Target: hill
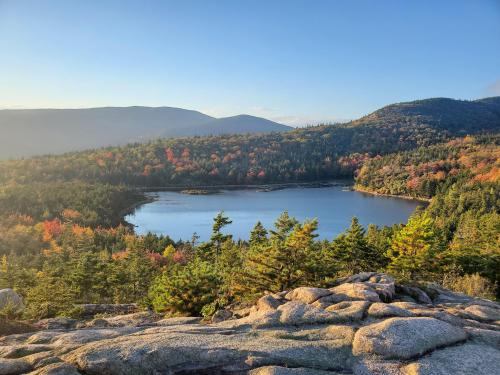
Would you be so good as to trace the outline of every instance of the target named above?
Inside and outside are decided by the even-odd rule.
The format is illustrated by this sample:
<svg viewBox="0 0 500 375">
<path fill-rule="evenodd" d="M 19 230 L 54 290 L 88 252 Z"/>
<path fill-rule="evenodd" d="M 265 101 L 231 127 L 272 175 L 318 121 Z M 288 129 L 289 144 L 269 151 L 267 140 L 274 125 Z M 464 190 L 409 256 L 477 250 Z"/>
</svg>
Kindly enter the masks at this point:
<svg viewBox="0 0 500 375">
<path fill-rule="evenodd" d="M 437 129 L 443 130 L 456 135 L 463 135 L 485 130 L 491 130 L 498 131 L 500 128 L 500 97 L 491 97 L 472 101 L 457 100 L 446 98 L 433 98 L 402 103 L 393 104 L 382 108 L 356 121 L 351 122 L 355 126 L 380 126 L 384 124 L 391 126 L 408 126 L 411 124 L 428 126 Z"/>
<path fill-rule="evenodd" d="M 75 179 L 93 182 L 123 183 L 128 185 L 149 186 L 233 184 L 306 181 L 350 177 L 366 158 L 423 147 L 449 140 L 464 132 L 472 134 L 487 132 L 494 133 L 500 129 L 500 98 L 491 98 L 472 102 L 458 101 L 450 99 L 432 99 L 391 105 L 360 119 L 347 124 L 327 125 L 266 134 L 223 135 L 206 137 L 158 139 L 147 143 L 137 143 L 119 147 L 111 147 L 57 156 L 48 156 L 22 160 L 0 162 L 0 184 L 16 182 L 22 184 L 37 182 L 65 181 Z M 239 116 L 235 118 L 213 119 L 201 124 L 214 133 L 228 128 L 236 123 L 243 124 L 240 129 L 246 132 L 255 118 L 248 116 Z M 260 119 L 268 129 L 277 129 L 265 120 Z M 462 125 L 457 125 L 461 116 L 465 119 Z M 261 132 L 262 128 L 252 125 Z"/>
<path fill-rule="evenodd" d="M 161 137 L 193 136 L 232 133 L 245 133 L 279 131 L 289 130 L 289 127 L 262 118 L 244 115 L 218 119 L 196 111 L 167 107 L 106 107 L 102 108 L 72 109 L 46 109 L 0 110 L 0 158 L 23 157 L 42 154 L 55 154 L 92 148 L 122 145 L 133 142 L 142 142 Z"/>
</svg>

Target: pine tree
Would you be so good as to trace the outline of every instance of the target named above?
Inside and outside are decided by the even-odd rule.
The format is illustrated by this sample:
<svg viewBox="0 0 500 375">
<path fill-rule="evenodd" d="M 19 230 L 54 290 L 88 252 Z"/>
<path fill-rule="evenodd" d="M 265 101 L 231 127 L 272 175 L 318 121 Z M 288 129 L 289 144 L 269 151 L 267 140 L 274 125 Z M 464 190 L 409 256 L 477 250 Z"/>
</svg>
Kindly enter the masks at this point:
<svg viewBox="0 0 500 375">
<path fill-rule="evenodd" d="M 154 308 L 157 312 L 200 314 L 204 306 L 211 304 L 217 299 L 219 292 L 220 279 L 213 264 L 204 260 L 199 257 L 195 257 L 192 261 L 185 265 L 176 264 L 172 267 L 166 270 L 159 276 L 154 281 L 149 293 L 149 297 Z"/>
<path fill-rule="evenodd" d="M 313 253 L 315 233 L 317 226 L 317 221 L 312 221 L 299 224 L 285 212 L 278 219 L 275 224 L 275 230 L 271 231 L 270 240 L 253 242 L 244 261 L 242 272 L 237 287 L 243 294 L 254 295 L 266 291 L 277 292 L 289 289 L 301 282 L 305 283 L 310 279 L 311 267 L 309 254 Z"/>
<path fill-rule="evenodd" d="M 417 280 L 433 271 L 435 253 L 439 246 L 437 234 L 435 232 L 433 221 L 428 214 L 425 212 L 412 215 L 405 226 L 398 232 L 393 237 L 389 251 L 389 256 L 391 261 L 387 269 L 403 279 L 408 280 Z"/>
<path fill-rule="evenodd" d="M 335 257 L 340 269 L 344 271 L 347 274 L 353 274 L 365 271 L 370 271 L 375 270 L 380 266 L 381 260 L 379 255 L 374 247 L 369 244 L 365 236 L 365 230 L 359 222 L 357 218 L 353 216 L 349 229 L 338 237 L 333 242 L 333 250 Z"/>
<path fill-rule="evenodd" d="M 250 236 L 250 241 L 249 239 L 250 246 L 255 246 L 263 244 L 267 241 L 267 237 L 268 233 L 267 231 L 260 221 L 258 221 L 252 230 Z"/>
<path fill-rule="evenodd" d="M 212 234 L 209 242 L 204 244 L 199 247 L 199 249 L 203 256 L 208 260 L 215 261 L 221 251 L 221 247 L 224 242 L 232 237 L 231 235 L 226 235 L 222 233 L 222 229 L 226 226 L 232 223 L 232 222 L 228 217 L 224 216 L 224 212 L 222 211 L 217 214 L 213 221 L 214 221 L 212 228 Z"/>
<path fill-rule="evenodd" d="M 289 233 L 294 227 L 299 222 L 294 218 L 290 217 L 287 211 L 284 211 L 279 217 L 274 224 L 275 230 L 271 230 L 271 241 L 284 241 Z"/>
</svg>

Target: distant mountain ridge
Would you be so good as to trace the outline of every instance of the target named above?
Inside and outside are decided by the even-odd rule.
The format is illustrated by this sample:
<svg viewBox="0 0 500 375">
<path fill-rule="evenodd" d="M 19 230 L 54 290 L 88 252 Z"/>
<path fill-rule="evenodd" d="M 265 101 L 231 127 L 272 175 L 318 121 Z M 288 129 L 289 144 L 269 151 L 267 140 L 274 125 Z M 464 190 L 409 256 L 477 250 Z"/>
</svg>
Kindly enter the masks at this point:
<svg viewBox="0 0 500 375">
<path fill-rule="evenodd" d="M 6 110 L 0 111 L 0 158 L 22 157 L 40 154 L 50 154 L 142 142 L 159 138 L 217 135 L 233 133 L 265 133 L 287 131 L 293 128 L 258 117 L 243 115 L 217 119 L 199 112 L 169 107 L 107 107 L 103 108 L 83 109 Z M 452 137 L 485 132 L 495 133 L 500 131 L 500 97 L 492 97 L 471 101 L 457 100 L 446 98 L 434 98 L 401 103 L 391 104 L 357 120 L 342 124 L 328 125 L 296 130 L 289 134 L 291 138 L 314 137 L 319 131 L 333 139 L 329 151 L 341 154 L 352 152 L 382 153 L 399 151 L 443 141 Z"/>
<path fill-rule="evenodd" d="M 137 142 L 142 142 L 157 138 L 223 134 L 232 133 L 255 133 L 291 130 L 288 126 L 254 116 L 244 115 L 222 118 L 215 118 L 196 111 L 170 107 L 111 107 L 76 109 L 46 109 L 0 110 L 0 158 L 23 157 L 49 153 L 53 154 Z"/>
<path fill-rule="evenodd" d="M 500 128 L 500 97 L 491 97 L 471 101 L 459 100 L 447 98 L 433 98 L 393 104 L 384 107 L 370 114 L 350 123 L 355 126 L 375 124 L 378 125 L 385 122 L 395 124 L 399 123 L 403 124 L 407 123 L 426 125 L 439 130 L 445 130 L 453 134 L 468 133 L 472 133 L 483 130 L 494 130 L 498 131 Z"/>
</svg>

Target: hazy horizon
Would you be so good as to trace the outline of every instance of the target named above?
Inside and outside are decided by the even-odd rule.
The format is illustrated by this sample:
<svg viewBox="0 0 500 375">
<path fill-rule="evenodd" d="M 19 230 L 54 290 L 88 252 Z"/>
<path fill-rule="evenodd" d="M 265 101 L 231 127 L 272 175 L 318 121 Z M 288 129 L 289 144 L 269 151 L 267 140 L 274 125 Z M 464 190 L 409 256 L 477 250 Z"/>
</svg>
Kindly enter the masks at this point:
<svg viewBox="0 0 500 375">
<path fill-rule="evenodd" d="M 369 1 L 342 2 L 270 1 L 243 2 L 163 1 L 121 1 L 68 3 L 64 1 L 0 0 L 0 42 L 5 47 L 0 51 L 3 67 L 0 71 L 0 108 L 78 108 L 138 106 L 165 106 L 196 110 L 217 118 L 245 114 L 262 117 L 293 126 L 358 118 L 388 104 L 432 97 L 446 97 L 471 100 L 500 94 L 500 51 L 497 47 L 500 30 L 500 4 L 495 0 L 403 3 L 395 1 L 376 3 Z"/>
</svg>

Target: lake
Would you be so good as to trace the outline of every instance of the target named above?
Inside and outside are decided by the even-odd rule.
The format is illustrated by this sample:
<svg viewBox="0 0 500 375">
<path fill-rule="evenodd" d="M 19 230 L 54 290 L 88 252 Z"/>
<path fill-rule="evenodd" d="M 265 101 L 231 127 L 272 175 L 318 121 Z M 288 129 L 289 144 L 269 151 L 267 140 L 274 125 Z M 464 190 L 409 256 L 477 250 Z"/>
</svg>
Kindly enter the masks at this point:
<svg viewBox="0 0 500 375">
<path fill-rule="evenodd" d="M 167 235 L 176 240 L 180 239 L 189 240 L 195 231 L 202 241 L 209 239 L 214 216 L 221 210 L 234 222 L 225 229 L 225 232 L 233 234 L 235 239 L 248 239 L 251 230 L 257 221 L 261 221 L 266 228 L 271 228 L 277 217 L 286 210 L 293 216 L 300 220 L 315 218 L 319 220 L 319 238 L 332 239 L 348 227 L 353 216 L 357 216 L 365 228 L 370 222 L 381 226 L 404 222 L 418 206 L 425 203 L 389 197 L 375 196 L 350 190 L 340 186 L 315 188 L 291 188 L 265 192 L 253 190 L 229 190 L 209 195 L 191 195 L 174 192 L 161 192 L 147 193 L 156 199 L 139 207 L 124 219 L 136 227 L 136 233 L 143 234 L 150 232 Z"/>
</svg>

